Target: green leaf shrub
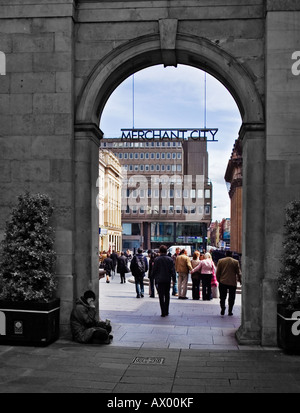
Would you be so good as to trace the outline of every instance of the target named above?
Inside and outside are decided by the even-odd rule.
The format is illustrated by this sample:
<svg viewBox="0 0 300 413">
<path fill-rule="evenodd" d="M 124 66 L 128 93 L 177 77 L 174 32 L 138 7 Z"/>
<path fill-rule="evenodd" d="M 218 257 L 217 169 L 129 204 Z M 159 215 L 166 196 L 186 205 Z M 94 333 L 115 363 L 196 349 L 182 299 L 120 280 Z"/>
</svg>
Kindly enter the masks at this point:
<svg viewBox="0 0 300 413">
<path fill-rule="evenodd" d="M 296 308 L 300 308 L 300 201 L 291 201 L 286 208 L 285 237 L 283 247 L 284 252 L 282 261 L 282 265 L 278 282 L 278 290 L 281 303 L 291 310 Z"/>
<path fill-rule="evenodd" d="M 50 224 L 50 219 L 53 213 L 53 207 L 50 199 L 48 195 L 40 194 L 31 194 L 28 192 L 18 197 L 18 204 L 12 211 L 11 218 L 6 224 L 5 239 L 1 242 L 0 255 L 0 299 L 12 301 L 24 301 L 47 302 L 53 298 L 57 287 L 57 283 L 55 277 L 55 268 L 56 254 L 53 249 L 54 239 L 54 231 Z"/>
</svg>

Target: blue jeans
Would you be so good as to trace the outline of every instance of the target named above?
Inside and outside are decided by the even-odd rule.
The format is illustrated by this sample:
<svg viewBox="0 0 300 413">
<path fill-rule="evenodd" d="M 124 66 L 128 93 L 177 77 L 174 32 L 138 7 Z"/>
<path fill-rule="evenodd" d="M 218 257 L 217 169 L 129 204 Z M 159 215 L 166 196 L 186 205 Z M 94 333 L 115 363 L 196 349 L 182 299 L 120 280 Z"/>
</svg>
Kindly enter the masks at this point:
<svg viewBox="0 0 300 413">
<path fill-rule="evenodd" d="M 135 276 L 135 283 L 137 296 L 141 296 L 141 294 L 144 295 L 144 285 L 143 281 L 144 277 L 142 276 Z"/>
<path fill-rule="evenodd" d="M 173 286 L 172 295 L 174 295 L 178 293 L 178 274 L 176 271 L 176 279 L 175 284 L 173 281 Z"/>
</svg>

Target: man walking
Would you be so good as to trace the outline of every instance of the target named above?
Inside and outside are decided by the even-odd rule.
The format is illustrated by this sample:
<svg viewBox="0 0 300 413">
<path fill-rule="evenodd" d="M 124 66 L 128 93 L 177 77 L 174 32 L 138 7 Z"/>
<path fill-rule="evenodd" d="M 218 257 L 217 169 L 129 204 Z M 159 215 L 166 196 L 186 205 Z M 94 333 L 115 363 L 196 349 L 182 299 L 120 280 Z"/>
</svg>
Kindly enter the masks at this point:
<svg viewBox="0 0 300 413">
<path fill-rule="evenodd" d="M 173 288 L 172 295 L 174 296 L 178 296 L 178 273 L 176 273 L 176 279 L 174 283 L 173 281 Z M 177 247 L 175 251 L 175 252 L 172 257 L 175 266 L 176 259 L 178 256 L 180 252 L 180 247 Z"/>
<path fill-rule="evenodd" d="M 161 312 L 161 316 L 164 317 L 169 315 L 170 290 L 171 284 L 171 278 L 175 283 L 176 276 L 173 259 L 167 255 L 167 247 L 161 244 L 159 251 L 160 255 L 154 259 L 154 264 L 152 270 L 152 274 L 155 280 L 159 297 Z"/>
<path fill-rule="evenodd" d="M 142 252 L 143 252 L 141 248 L 138 248 L 138 252 L 132 259 L 130 268 L 133 276 L 134 276 L 135 280 L 136 289 L 137 297 L 138 298 L 144 297 L 144 284 L 143 279 L 144 281 L 145 274 L 148 270 L 148 262 L 147 258 L 143 256 Z"/>
<path fill-rule="evenodd" d="M 179 299 L 188 299 L 188 297 L 186 297 L 187 291 L 188 277 L 189 271 L 192 271 L 193 269 L 191 265 L 191 261 L 189 257 L 186 249 L 182 249 L 176 259 L 175 264 L 175 269 L 178 274 L 178 289 Z"/>
<path fill-rule="evenodd" d="M 237 281 L 241 283 L 241 271 L 240 266 L 238 260 L 232 258 L 232 251 L 226 251 L 226 256 L 218 261 L 216 275 L 217 280 L 219 283 L 220 301 L 221 311 L 221 315 L 225 315 L 225 304 L 227 296 L 227 289 L 229 292 L 228 306 L 229 305 L 228 311 L 228 315 L 231 316 L 234 314 L 232 312 L 235 301 Z"/>
<path fill-rule="evenodd" d="M 116 268 L 118 255 L 115 250 L 113 250 L 110 256 L 111 260 L 112 258 L 113 266 L 113 270 L 115 276 L 116 273 Z"/>
</svg>

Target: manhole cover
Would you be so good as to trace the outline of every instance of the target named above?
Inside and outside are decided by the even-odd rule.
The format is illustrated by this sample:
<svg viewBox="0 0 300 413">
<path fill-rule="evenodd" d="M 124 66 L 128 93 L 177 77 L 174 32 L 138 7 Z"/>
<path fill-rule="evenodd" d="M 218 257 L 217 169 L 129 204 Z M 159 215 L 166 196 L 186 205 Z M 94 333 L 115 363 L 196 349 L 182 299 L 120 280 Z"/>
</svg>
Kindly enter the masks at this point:
<svg viewBox="0 0 300 413">
<path fill-rule="evenodd" d="M 166 358 L 160 357 L 137 357 L 133 360 L 133 364 L 150 364 L 152 365 L 157 364 L 155 365 L 160 364 L 160 365 L 164 363 L 165 359 Z"/>
</svg>

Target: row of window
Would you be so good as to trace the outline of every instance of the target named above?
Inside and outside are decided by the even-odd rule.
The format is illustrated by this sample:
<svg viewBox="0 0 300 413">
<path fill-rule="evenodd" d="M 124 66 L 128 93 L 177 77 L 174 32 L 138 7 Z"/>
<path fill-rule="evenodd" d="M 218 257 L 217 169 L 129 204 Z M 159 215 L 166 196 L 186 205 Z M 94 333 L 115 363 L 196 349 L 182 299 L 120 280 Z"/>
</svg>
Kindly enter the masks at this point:
<svg viewBox="0 0 300 413">
<path fill-rule="evenodd" d="M 197 187 L 204 187 L 205 181 L 204 176 L 198 174 L 194 180 L 190 179 L 194 177 L 189 175 L 183 176 L 177 174 L 169 175 L 164 174 L 160 176 L 155 175 L 151 175 L 151 181 L 149 175 L 145 177 L 137 176 L 131 176 L 128 178 L 123 178 L 122 183 L 123 187 L 125 186 L 129 186 L 131 187 L 138 184 L 139 186 L 144 182 L 150 185 L 160 185 L 158 184 L 166 185 L 170 184 L 171 185 L 176 185 L 176 186 L 184 184 L 189 185 L 191 181 L 196 182 Z M 211 185 L 211 183 L 207 181 L 206 185 Z M 144 178 L 147 180 L 145 181 Z"/>
<path fill-rule="evenodd" d="M 101 146 L 108 148 L 115 147 L 113 148 L 120 147 L 133 147 L 137 148 L 140 147 L 140 148 L 147 147 L 177 147 L 181 148 L 181 142 L 158 141 L 156 142 L 152 141 L 148 142 L 141 142 L 143 141 L 137 142 L 133 142 L 121 141 L 119 142 L 103 142 L 102 141 Z"/>
<path fill-rule="evenodd" d="M 181 159 L 182 157 L 182 153 L 180 152 L 176 153 L 176 152 L 128 152 L 121 152 L 119 153 L 114 153 L 117 158 L 122 159 Z"/>
<path fill-rule="evenodd" d="M 132 171 L 139 172 L 137 171 L 146 172 L 150 172 L 148 171 L 155 172 L 163 171 L 172 172 L 182 172 L 182 165 L 180 164 L 175 165 L 175 164 L 171 165 L 159 164 L 154 165 L 154 164 L 148 165 L 150 164 L 126 164 L 121 166 L 126 170 L 124 171 Z"/>
<path fill-rule="evenodd" d="M 206 199 L 210 199 L 211 193 L 210 189 L 196 189 L 198 190 L 192 189 L 166 189 L 162 188 L 161 190 L 157 189 L 140 189 L 136 190 L 124 189 L 122 191 L 122 199 L 130 197 L 134 199 L 138 197 L 141 198 L 160 198 L 158 197 L 165 198 L 173 198 L 196 199 L 196 194 L 198 199 L 203 199 L 203 194 Z"/>
<path fill-rule="evenodd" d="M 206 228 L 205 224 L 198 222 L 174 222 L 170 223 L 165 221 L 161 222 L 155 222 L 150 223 L 151 229 L 151 237 L 156 236 L 161 234 L 165 234 L 171 236 L 182 237 L 193 237 L 193 238 L 206 236 Z M 123 231 L 123 235 L 142 235 L 141 228 L 143 224 L 139 223 L 127 223 L 122 222 Z M 176 242 L 183 242 L 178 240 L 176 240 Z"/>
<path fill-rule="evenodd" d="M 205 215 L 209 215 L 211 210 L 210 205 L 189 207 L 177 205 L 177 206 L 172 205 L 159 207 L 158 205 L 154 206 L 147 206 L 149 207 L 142 206 L 138 207 L 133 205 L 130 212 L 130 208 L 128 205 L 125 211 L 126 215 L 131 213 L 134 214 L 140 213 L 141 214 L 173 214 L 174 212 L 178 214 L 184 213 L 185 214 L 198 214 L 202 216 Z"/>
</svg>

